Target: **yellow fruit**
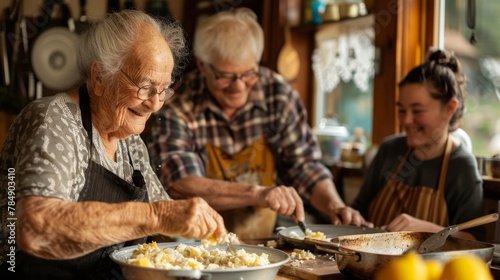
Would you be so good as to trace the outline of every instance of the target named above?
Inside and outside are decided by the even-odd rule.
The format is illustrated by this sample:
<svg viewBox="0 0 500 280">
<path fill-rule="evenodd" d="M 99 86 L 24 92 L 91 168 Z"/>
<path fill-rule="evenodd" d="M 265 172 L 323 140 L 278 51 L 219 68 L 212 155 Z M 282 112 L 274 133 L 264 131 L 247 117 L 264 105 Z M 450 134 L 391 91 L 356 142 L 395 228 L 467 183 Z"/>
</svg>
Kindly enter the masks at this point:
<svg viewBox="0 0 500 280">
<path fill-rule="evenodd" d="M 414 252 L 410 252 L 386 264 L 375 276 L 374 280 L 421 280 L 426 279 L 427 275 L 427 271 L 426 264 L 420 255 Z"/>
<path fill-rule="evenodd" d="M 427 280 L 439 280 L 443 270 L 443 265 L 440 261 L 434 260 L 426 260 L 425 263 L 427 271 Z"/>
<path fill-rule="evenodd" d="M 487 265 L 478 257 L 474 255 L 463 255 L 452 259 L 447 262 L 444 266 L 441 276 L 440 280 L 493 280 L 493 277 Z"/>
</svg>

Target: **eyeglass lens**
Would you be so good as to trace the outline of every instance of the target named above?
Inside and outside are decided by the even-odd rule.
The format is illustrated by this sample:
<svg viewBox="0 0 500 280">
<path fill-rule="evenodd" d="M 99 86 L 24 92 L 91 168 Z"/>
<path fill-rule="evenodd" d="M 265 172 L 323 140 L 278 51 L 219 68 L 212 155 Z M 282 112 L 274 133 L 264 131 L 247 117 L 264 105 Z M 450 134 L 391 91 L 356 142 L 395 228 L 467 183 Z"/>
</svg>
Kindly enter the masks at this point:
<svg viewBox="0 0 500 280">
<path fill-rule="evenodd" d="M 121 69 L 120 70 L 129 81 L 138 88 L 137 95 L 138 98 L 142 100 L 147 100 L 154 96 L 156 94 L 160 95 L 159 96 L 159 101 L 162 102 L 172 97 L 174 93 L 174 90 L 169 88 L 168 87 L 159 92 L 156 88 L 150 85 L 145 86 L 141 87 L 135 82 L 134 82 L 132 78 Z"/>
<path fill-rule="evenodd" d="M 221 84 L 228 85 L 233 83 L 237 80 L 239 79 L 243 82 L 247 82 L 251 81 L 257 77 L 258 73 L 254 70 L 253 69 L 240 75 L 238 75 L 234 73 L 222 73 L 217 70 L 214 66 L 210 64 L 209 66 L 214 74 L 215 78 L 219 84 Z"/>
<path fill-rule="evenodd" d="M 164 89 L 160 92 L 158 92 L 156 88 L 152 86 L 148 86 L 140 88 L 139 87 L 138 94 L 138 98 L 142 100 L 146 100 L 151 98 L 152 97 L 156 94 L 160 95 L 159 96 L 159 101 L 164 101 L 172 97 L 174 93 L 174 89 L 166 88 Z"/>
</svg>

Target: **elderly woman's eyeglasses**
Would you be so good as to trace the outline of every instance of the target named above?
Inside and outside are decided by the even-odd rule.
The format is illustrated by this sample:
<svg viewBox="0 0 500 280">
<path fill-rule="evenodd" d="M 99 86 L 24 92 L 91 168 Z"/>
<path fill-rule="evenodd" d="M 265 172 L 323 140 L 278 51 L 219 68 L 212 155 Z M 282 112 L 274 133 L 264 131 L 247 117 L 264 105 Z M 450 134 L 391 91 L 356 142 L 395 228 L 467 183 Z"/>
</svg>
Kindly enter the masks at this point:
<svg viewBox="0 0 500 280">
<path fill-rule="evenodd" d="M 211 70 L 214 75 L 216 81 L 219 86 L 222 87 L 228 86 L 235 82 L 238 79 L 245 83 L 248 83 L 253 81 L 259 76 L 258 72 L 253 69 L 250 70 L 240 75 L 238 75 L 234 73 L 223 72 L 216 69 L 212 64 L 208 64 Z"/>
<path fill-rule="evenodd" d="M 141 99 L 142 100 L 147 100 L 154 96 L 156 94 L 160 95 L 159 96 L 159 101 L 162 102 L 167 100 L 171 98 L 174 94 L 174 90 L 170 88 L 167 87 L 160 91 L 157 90 L 157 88 L 151 85 L 142 86 L 142 87 L 132 80 L 130 76 L 128 76 L 121 68 L 120 70 L 129 81 L 130 82 L 138 88 L 137 94 L 137 98 Z"/>
</svg>

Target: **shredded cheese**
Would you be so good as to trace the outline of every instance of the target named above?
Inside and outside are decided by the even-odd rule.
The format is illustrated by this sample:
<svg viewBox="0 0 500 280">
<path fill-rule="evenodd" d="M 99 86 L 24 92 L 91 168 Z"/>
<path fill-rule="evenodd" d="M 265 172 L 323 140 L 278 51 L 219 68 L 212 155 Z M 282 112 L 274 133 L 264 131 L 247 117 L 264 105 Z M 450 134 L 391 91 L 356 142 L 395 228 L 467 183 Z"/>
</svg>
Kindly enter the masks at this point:
<svg viewBox="0 0 500 280">
<path fill-rule="evenodd" d="M 291 257 L 295 259 L 304 260 L 312 260 L 316 259 L 316 256 L 309 251 L 304 250 L 300 249 L 294 249 L 290 254 Z"/>
<path fill-rule="evenodd" d="M 324 233 L 320 231 L 315 232 L 309 229 L 306 229 L 305 236 L 308 237 L 318 239 L 322 239 L 322 240 L 326 239 L 326 237 Z M 299 235 L 296 233 L 292 232 L 291 234 L 290 232 L 290 237 L 296 239 L 304 239 L 304 237 Z"/>
<path fill-rule="evenodd" d="M 260 255 L 253 253 L 248 253 L 243 249 L 239 249 L 234 253 L 216 248 L 208 250 L 202 245 L 198 246 L 189 246 L 185 244 L 181 244 L 174 248 L 168 248 L 160 249 L 155 242 L 148 244 L 140 244 L 127 261 L 127 263 L 140 266 L 167 269 L 193 269 L 206 270 L 215 269 L 242 268 L 266 265 L 270 264 L 267 254 L 263 253 Z"/>
</svg>

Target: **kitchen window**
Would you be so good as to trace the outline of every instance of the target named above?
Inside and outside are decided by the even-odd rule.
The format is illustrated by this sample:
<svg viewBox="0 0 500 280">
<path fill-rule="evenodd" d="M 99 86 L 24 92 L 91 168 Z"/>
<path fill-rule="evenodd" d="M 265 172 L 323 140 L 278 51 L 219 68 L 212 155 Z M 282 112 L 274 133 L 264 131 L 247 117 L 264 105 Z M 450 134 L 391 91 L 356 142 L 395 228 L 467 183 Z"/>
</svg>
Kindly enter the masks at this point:
<svg viewBox="0 0 500 280">
<path fill-rule="evenodd" d="M 319 138 L 323 153 L 323 162 L 329 166 L 340 160 L 340 153 L 343 146 L 354 141 L 363 141 L 361 153 L 370 142 L 372 132 L 373 98 L 373 79 L 375 71 L 375 52 L 374 39 L 375 35 L 373 14 L 325 26 L 319 29 L 315 34 L 316 47 L 312 57 L 312 68 L 314 73 L 315 87 L 315 102 L 314 123 L 315 131 Z"/>
<path fill-rule="evenodd" d="M 463 118 L 463 128 L 470 136 L 473 146 L 473 153 L 477 156 L 490 156 L 500 152 L 500 33 L 497 28 L 500 24 L 500 1 L 475 1 L 475 29 L 471 30 L 467 24 L 467 4 L 470 0 L 442 0 L 441 5 L 442 10 L 440 19 L 439 46 L 455 52 L 461 62 L 463 70 L 467 77 L 466 99 L 465 103 L 466 111 Z M 469 40 L 474 32 L 478 42 L 472 45 Z"/>
</svg>

